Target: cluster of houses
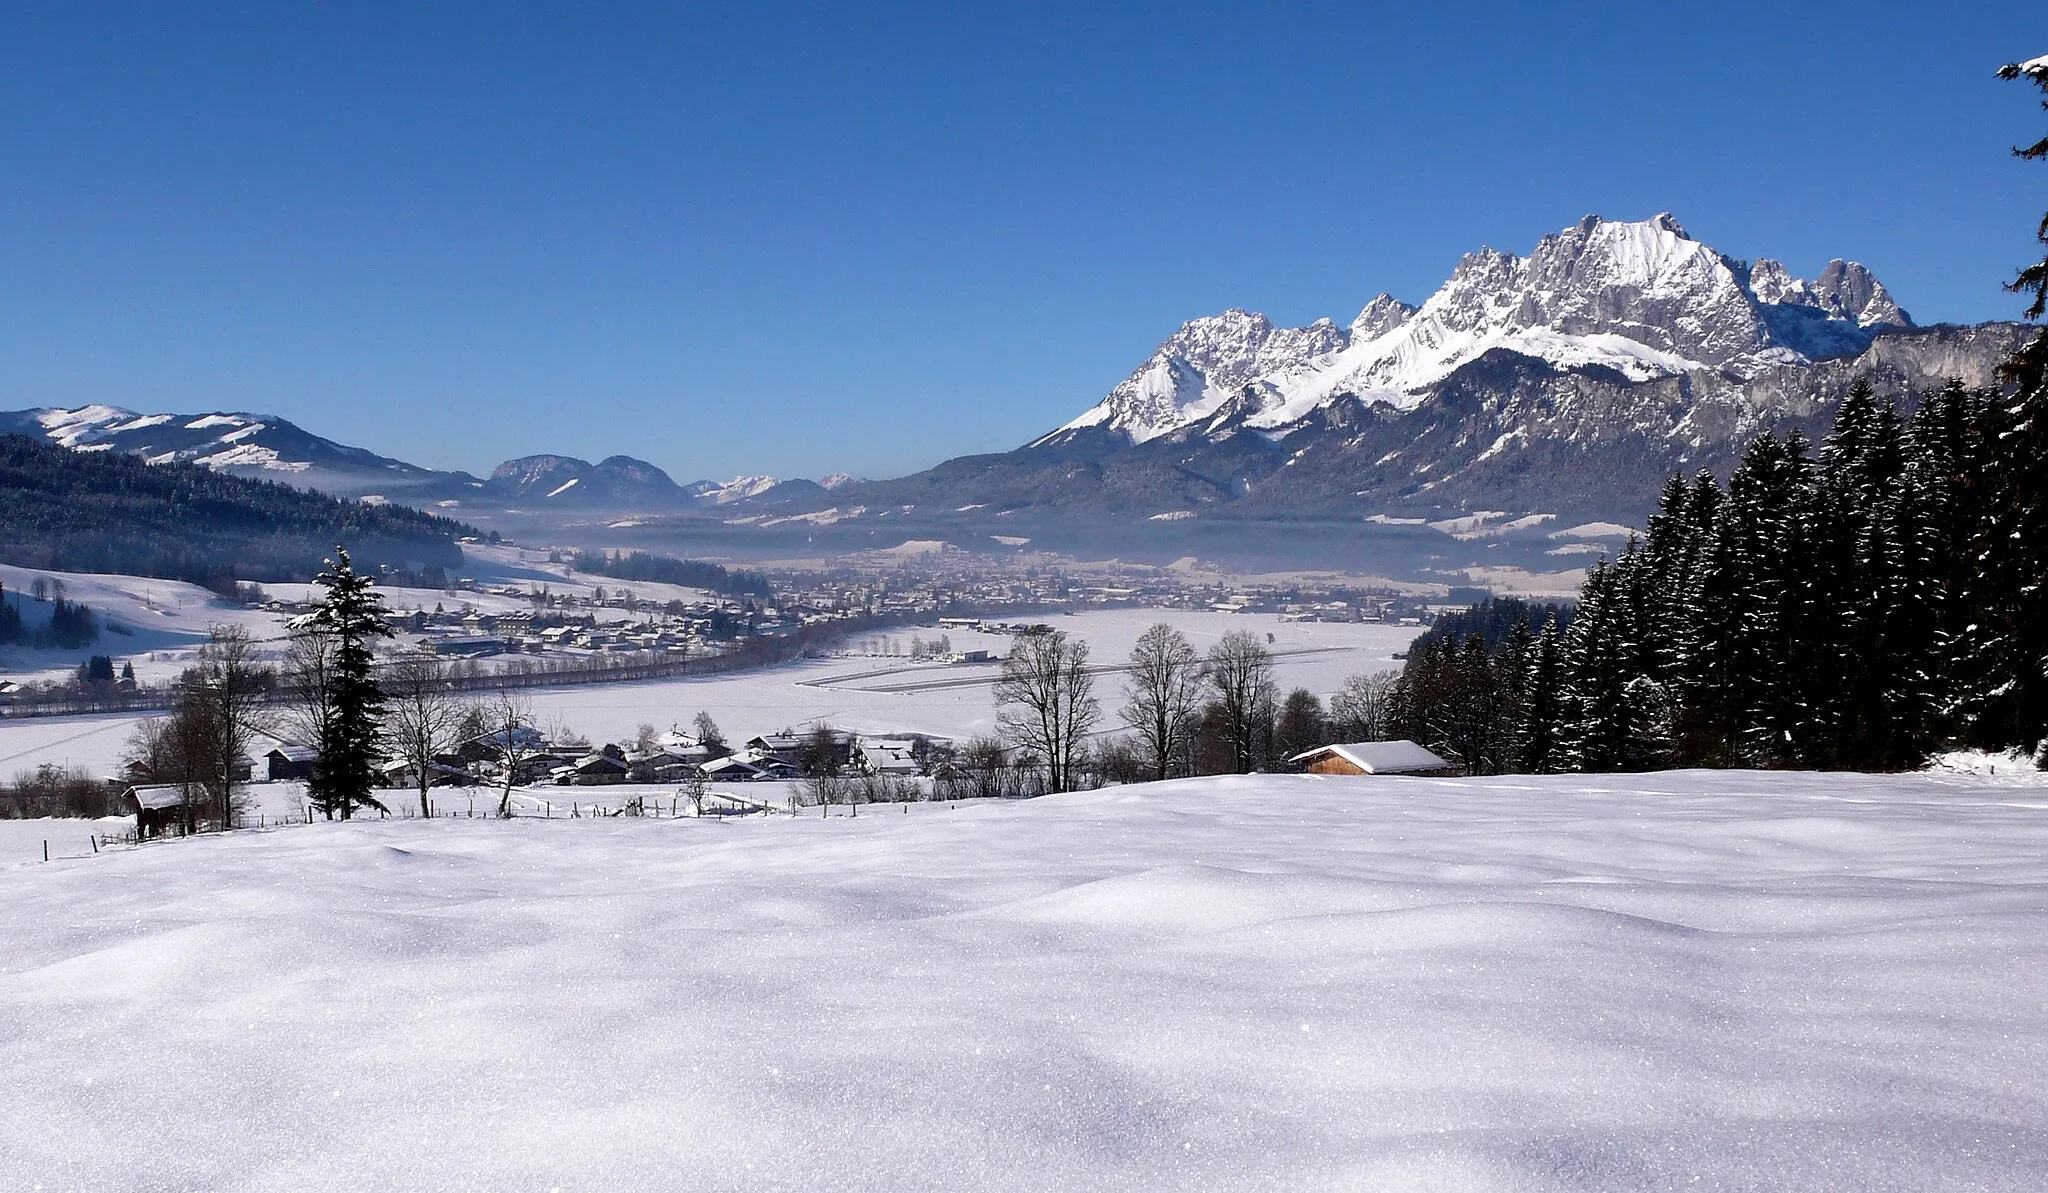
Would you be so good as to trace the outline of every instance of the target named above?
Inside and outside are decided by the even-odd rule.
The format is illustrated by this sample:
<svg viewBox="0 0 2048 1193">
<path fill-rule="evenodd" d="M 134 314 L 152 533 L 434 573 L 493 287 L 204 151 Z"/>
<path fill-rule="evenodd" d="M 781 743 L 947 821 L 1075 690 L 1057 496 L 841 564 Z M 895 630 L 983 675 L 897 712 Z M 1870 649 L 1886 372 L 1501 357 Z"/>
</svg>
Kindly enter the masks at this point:
<svg viewBox="0 0 2048 1193">
<path fill-rule="evenodd" d="M 780 733 L 754 737 L 737 751 L 674 729 L 643 744 L 610 743 L 594 748 L 583 742 L 551 742 L 537 729 L 522 727 L 481 734 L 434 758 L 428 778 L 428 786 L 462 786 L 502 781 L 509 764 L 514 783 L 586 786 L 625 783 L 678 783 L 701 777 L 712 782 L 747 782 L 798 778 L 804 772 L 808 754 L 829 739 L 831 757 L 825 760 L 834 771 L 908 778 L 930 774 L 937 761 L 951 754 L 951 742 L 927 735 L 869 736 L 831 729 L 820 739 L 811 734 Z M 281 744 L 263 756 L 269 780 L 308 778 L 316 755 L 311 749 Z M 418 788 L 420 780 L 411 761 L 393 760 L 378 767 L 385 785 L 395 788 Z"/>
</svg>

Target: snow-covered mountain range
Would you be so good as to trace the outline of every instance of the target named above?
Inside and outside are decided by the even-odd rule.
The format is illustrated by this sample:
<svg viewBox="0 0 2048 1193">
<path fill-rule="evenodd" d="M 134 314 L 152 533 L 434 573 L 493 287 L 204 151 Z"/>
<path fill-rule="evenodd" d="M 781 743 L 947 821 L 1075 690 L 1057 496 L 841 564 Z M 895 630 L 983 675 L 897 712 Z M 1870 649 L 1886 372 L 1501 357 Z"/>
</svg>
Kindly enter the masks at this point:
<svg viewBox="0 0 2048 1193">
<path fill-rule="evenodd" d="M 537 455 L 506 462 L 487 478 L 430 470 L 311 435 L 284 420 L 249 414 L 145 415 L 106 406 L 0 414 L 0 431 L 17 430 L 75 447 L 181 460 L 334 492 L 438 507 L 466 518 L 556 511 L 587 525 L 594 510 L 632 513 L 607 527 L 647 528 L 637 514 L 674 512 L 693 525 L 722 525 L 720 543 L 795 535 L 807 550 L 828 542 L 867 546 L 914 538 L 1176 557 L 1249 542 L 1283 565 L 1350 535 L 1353 565 L 1374 566 L 1388 527 L 1428 527 L 1410 547 L 1426 555 L 1439 540 L 1523 534 L 1540 555 L 1554 554 L 1546 527 L 1640 522 L 1673 471 L 1727 473 L 1750 438 L 1768 428 L 1822 435 L 1840 398 L 1859 381 L 1904 404 L 1949 379 L 1984 386 L 2029 331 L 2017 323 L 1918 326 L 1869 269 L 1841 259 L 1802 279 L 1774 259 L 1739 260 L 1692 237 L 1668 214 L 1633 223 L 1590 217 L 1540 240 L 1525 257 L 1490 248 L 1469 254 L 1419 306 L 1380 293 L 1350 319 L 1283 328 L 1261 314 L 1236 309 L 1186 322 L 1097 403 L 1064 425 L 1018 449 L 950 460 L 908 477 L 873 482 L 839 474 L 818 482 L 754 476 L 680 484 L 645 460 Z"/>
<path fill-rule="evenodd" d="M 1344 522 L 1377 519 L 1433 524 L 1467 518 L 1537 525 L 1559 518 L 1637 523 L 1670 473 L 1710 468 L 1723 476 L 1755 433 L 1775 427 L 1822 434 L 1839 398 L 1859 380 L 1904 403 L 1950 378 L 1986 385 L 2025 332 L 2016 324 L 1918 326 L 1869 269 L 1840 259 L 1804 280 L 1773 259 L 1739 260 L 1692 237 L 1668 214 L 1633 223 L 1592 217 L 1540 240 L 1525 257 L 1489 248 L 1469 255 L 1420 306 L 1379 294 L 1346 325 L 1327 318 L 1296 329 L 1239 309 L 1185 323 L 1124 380 L 1077 418 L 1013 452 L 953 460 L 916 476 L 831 494 L 834 508 L 949 510 L 1050 524 L 1084 514 L 1174 525 L 1191 537 L 1190 521 Z"/>
<path fill-rule="evenodd" d="M 1440 289 L 1418 308 L 1381 293 L 1345 327 L 1325 318 L 1305 328 L 1278 328 L 1265 316 L 1236 309 L 1190 321 L 1096 406 L 1037 443 L 1054 443 L 1090 427 L 1116 432 L 1136 443 L 1229 418 L 1255 430 L 1284 431 L 1338 398 L 1353 398 L 1403 411 L 1416 408 L 1458 370 L 1497 348 L 1564 369 L 1604 368 L 1634 382 L 1701 372 L 1746 381 L 1770 369 L 1862 352 L 1880 328 L 1911 328 L 1912 321 L 1870 271 L 1853 262 L 1833 261 L 1812 282 L 1795 278 L 1776 260 L 1736 261 L 1695 240 L 1668 213 L 1640 223 L 1587 218 L 1572 228 L 1543 238 L 1526 258 L 1489 248 L 1466 257 Z"/>
<path fill-rule="evenodd" d="M 376 497 L 449 509 L 471 504 L 534 507 L 666 510 L 722 506 L 794 486 L 822 491 L 821 486 L 757 475 L 679 485 L 655 464 L 615 455 L 595 464 L 573 457 L 545 453 L 504 462 L 486 478 L 418 466 L 315 435 L 278 416 L 239 412 L 193 414 L 141 413 L 108 404 L 71 409 L 45 408 L 0 413 L 0 433 L 25 434 L 80 451 L 120 451 L 159 463 L 180 462 L 347 496 Z"/>
</svg>

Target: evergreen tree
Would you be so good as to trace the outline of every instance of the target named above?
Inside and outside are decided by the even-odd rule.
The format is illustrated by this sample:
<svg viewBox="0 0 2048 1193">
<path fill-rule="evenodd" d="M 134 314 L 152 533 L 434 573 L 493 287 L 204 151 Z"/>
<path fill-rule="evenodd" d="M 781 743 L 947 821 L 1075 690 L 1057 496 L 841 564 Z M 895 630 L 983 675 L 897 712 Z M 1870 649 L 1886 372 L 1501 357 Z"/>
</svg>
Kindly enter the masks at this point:
<svg viewBox="0 0 2048 1193">
<path fill-rule="evenodd" d="M 1992 531 L 1983 537 L 1984 592 L 1993 599 L 1980 616 L 1990 621 L 1996 656 L 2008 669 L 2005 685 L 1980 693 L 1975 709 L 1979 739 L 2041 751 L 2048 736 L 2048 329 L 2037 331 L 2006 366 L 2002 376 L 2014 388 L 2011 399 L 1993 408 Z M 2008 288 L 2031 297 L 2025 317 L 2036 321 L 2048 312 L 2048 257 L 2023 269 Z M 2003 78 L 2025 77 L 2048 95 L 2048 67 L 2004 67 Z M 2013 152 L 2024 160 L 2048 160 L 2048 137 Z M 2048 245 L 2048 214 L 2036 228 L 2037 240 Z"/>
<path fill-rule="evenodd" d="M 334 558 L 316 580 L 326 591 L 317 608 L 301 620 L 304 627 L 327 638 L 330 658 L 323 696 L 325 707 L 315 747 L 318 754 L 308 786 L 309 799 L 329 818 L 349 819 L 358 807 L 385 808 L 372 794 L 384 699 L 373 673 L 372 639 L 394 633 L 384 617 L 381 595 L 372 588 L 370 578 L 354 572 L 347 550 L 337 546 Z"/>
<path fill-rule="evenodd" d="M 0 645 L 12 645 L 20 642 L 23 637 L 23 622 L 18 605 L 18 601 L 10 602 L 7 598 L 4 584 L 0 584 Z"/>
<path fill-rule="evenodd" d="M 1517 768 L 1535 774 L 1557 769 L 1560 761 L 1559 730 L 1564 708 L 1563 675 L 1563 641 L 1558 619 L 1554 614 L 1547 618 L 1530 651 L 1525 665 L 1524 700 L 1517 732 L 1518 751 Z"/>
</svg>

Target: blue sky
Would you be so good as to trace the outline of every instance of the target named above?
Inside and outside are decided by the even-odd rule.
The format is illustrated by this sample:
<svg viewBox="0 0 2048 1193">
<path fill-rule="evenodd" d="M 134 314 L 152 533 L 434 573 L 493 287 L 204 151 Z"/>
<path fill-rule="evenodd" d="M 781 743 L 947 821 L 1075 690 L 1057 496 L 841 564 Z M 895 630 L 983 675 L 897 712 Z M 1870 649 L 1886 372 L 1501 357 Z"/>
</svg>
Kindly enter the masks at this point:
<svg viewBox="0 0 2048 1193">
<path fill-rule="evenodd" d="M 685 480 L 744 473 L 897 475 L 957 454 L 1012 448 L 1089 406 L 1185 318 L 1242 305 L 1290 322 L 1349 315 L 1381 289 L 1419 302 L 1466 252 L 1487 244 L 1519 252 L 1589 211 L 1624 219 L 1673 210 L 1694 235 L 1737 257 L 1775 256 L 1808 276 L 1834 255 L 1865 261 L 1921 322 L 2013 317 L 2021 305 L 1998 286 L 2027 257 L 2048 174 L 2004 155 L 2048 123 L 2029 91 L 1992 77 L 1998 63 L 2048 52 L 2048 24 L 2036 4 L 1785 4 L 1317 5 L 570 6 L 5 5 L 0 31 L 0 408 L 105 402 L 145 409 L 257 409 L 416 463 L 483 471 L 518 453 L 635 454 Z"/>
</svg>

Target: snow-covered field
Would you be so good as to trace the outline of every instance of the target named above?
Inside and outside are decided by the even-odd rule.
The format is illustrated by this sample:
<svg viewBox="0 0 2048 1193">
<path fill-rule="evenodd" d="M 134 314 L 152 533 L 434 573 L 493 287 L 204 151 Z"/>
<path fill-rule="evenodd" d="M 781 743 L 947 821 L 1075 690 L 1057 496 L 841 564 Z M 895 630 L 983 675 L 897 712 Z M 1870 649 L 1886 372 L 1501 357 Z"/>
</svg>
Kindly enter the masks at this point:
<svg viewBox="0 0 2048 1193">
<path fill-rule="evenodd" d="M 909 688 L 927 675 L 934 681 L 993 677 L 996 669 L 935 664 L 887 676 L 868 678 L 872 672 L 912 667 L 907 659 L 853 658 L 816 660 L 725 676 L 535 690 L 527 695 L 538 719 L 560 723 L 597 741 L 630 737 L 640 724 L 688 726 L 698 711 L 709 711 L 729 736 L 740 740 L 763 733 L 821 723 L 868 731 L 918 731 L 960 738 L 993 729 L 992 690 L 986 685 L 883 691 L 877 688 Z M 1301 685 L 1326 696 L 1353 673 L 1399 667 L 1392 657 L 1414 638 L 1417 628 L 1375 624 L 1288 623 L 1276 616 L 1134 609 L 1095 611 L 1042 619 L 1090 643 L 1095 663 L 1120 663 L 1147 626 L 1164 619 L 1180 627 L 1200 650 L 1233 629 L 1273 635 L 1282 689 Z M 44 762 L 106 773 L 114 768 L 140 714 L 95 717 L 0 719 L 0 782 Z M 1005 650 L 1008 639 L 965 631 L 948 632 L 953 648 Z M 1109 725 L 1122 702 L 1120 677 L 1105 674 L 1096 681 Z M 904 628 L 884 634 L 905 648 L 913 635 L 934 639 L 938 629 Z"/>
<path fill-rule="evenodd" d="M 919 805 L 853 819 L 400 821 L 291 827 L 0 869 L 0 1183 L 12 1190 L 733 1189 L 2040 1190 L 2048 1185 L 2048 790 L 2006 777 L 1673 773 L 1650 776 L 1436 780 L 1270 777 L 1180 781 L 1008 804 Z"/>
</svg>

